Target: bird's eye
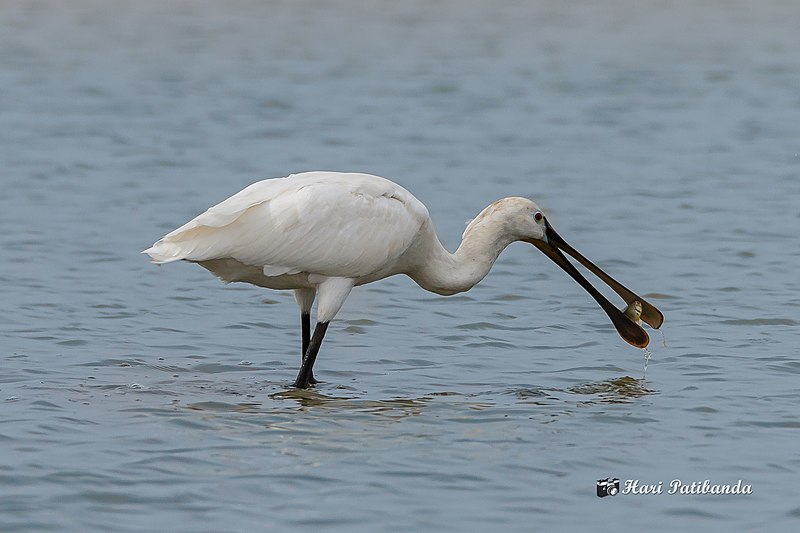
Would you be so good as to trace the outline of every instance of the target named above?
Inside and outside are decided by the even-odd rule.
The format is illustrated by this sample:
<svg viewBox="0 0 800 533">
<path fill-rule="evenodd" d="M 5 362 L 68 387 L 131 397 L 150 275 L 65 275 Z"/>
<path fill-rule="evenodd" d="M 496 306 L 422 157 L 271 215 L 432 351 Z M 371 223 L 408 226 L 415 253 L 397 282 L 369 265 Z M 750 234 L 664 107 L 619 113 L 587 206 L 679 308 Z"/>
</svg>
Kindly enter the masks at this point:
<svg viewBox="0 0 800 533">
<path fill-rule="evenodd" d="M 536 211 L 533 217 L 536 222 L 542 222 L 542 221 L 544 217 L 541 211 Z"/>
</svg>

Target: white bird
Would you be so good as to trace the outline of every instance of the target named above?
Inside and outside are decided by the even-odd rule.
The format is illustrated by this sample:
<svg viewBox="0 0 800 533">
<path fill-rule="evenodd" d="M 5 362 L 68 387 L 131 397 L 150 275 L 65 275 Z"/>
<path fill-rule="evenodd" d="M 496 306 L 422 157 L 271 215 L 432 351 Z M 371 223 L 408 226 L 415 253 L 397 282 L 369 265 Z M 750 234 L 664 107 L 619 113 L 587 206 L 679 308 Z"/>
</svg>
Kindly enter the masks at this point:
<svg viewBox="0 0 800 533">
<path fill-rule="evenodd" d="M 658 329 L 664 320 L 660 311 L 623 286 L 573 249 L 555 232 L 536 203 L 523 197 L 504 198 L 489 205 L 468 224 L 457 252 L 451 254 L 438 240 L 427 208 L 407 190 L 386 178 L 360 173 L 309 172 L 256 182 L 161 238 L 145 252 L 157 265 L 182 260 L 198 263 L 226 282 L 245 282 L 272 289 L 293 289 L 301 312 L 302 340 L 301 366 L 294 386 L 302 389 L 315 382 L 312 369 L 328 325 L 340 309 L 352 288 L 397 274 L 406 274 L 424 289 L 445 296 L 469 290 L 486 276 L 501 251 L 515 240 L 534 244 L 585 288 L 601 306 L 625 341 L 642 348 L 650 341 L 645 331 L 601 295 L 560 252 L 567 252 L 617 292 L 630 305 L 641 301 L 641 320 Z M 317 299 L 317 322 L 312 339 L 310 335 L 310 312 Z"/>
</svg>

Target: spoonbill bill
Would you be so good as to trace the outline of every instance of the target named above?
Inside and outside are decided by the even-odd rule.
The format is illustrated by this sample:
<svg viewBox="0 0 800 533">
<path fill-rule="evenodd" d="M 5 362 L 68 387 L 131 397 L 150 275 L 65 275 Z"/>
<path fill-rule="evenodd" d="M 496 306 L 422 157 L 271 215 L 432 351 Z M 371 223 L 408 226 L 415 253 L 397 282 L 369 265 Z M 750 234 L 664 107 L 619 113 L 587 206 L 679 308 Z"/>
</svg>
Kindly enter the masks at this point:
<svg viewBox="0 0 800 533">
<path fill-rule="evenodd" d="M 485 208 L 468 224 L 456 253 L 450 253 L 438 239 L 426 206 L 404 188 L 385 178 L 367 174 L 316 171 L 256 182 L 161 238 L 145 251 L 157 265 L 182 260 L 197 263 L 225 282 L 244 282 L 271 289 L 293 290 L 301 313 L 302 343 L 301 366 L 293 386 L 303 389 L 316 382 L 312 369 L 327 329 L 353 287 L 404 273 L 424 289 L 440 295 L 451 295 L 469 290 L 485 277 L 501 252 L 512 242 L 521 241 L 534 245 L 570 275 L 597 301 L 623 339 L 636 347 L 646 347 L 650 340 L 646 332 L 591 285 L 561 251 L 566 252 L 610 287 L 629 305 L 641 302 L 641 320 L 658 329 L 664 320 L 661 312 L 600 269 L 563 240 L 534 201 L 519 197 L 502 198 Z M 316 298 L 316 327 L 311 337 L 310 313 Z"/>
</svg>

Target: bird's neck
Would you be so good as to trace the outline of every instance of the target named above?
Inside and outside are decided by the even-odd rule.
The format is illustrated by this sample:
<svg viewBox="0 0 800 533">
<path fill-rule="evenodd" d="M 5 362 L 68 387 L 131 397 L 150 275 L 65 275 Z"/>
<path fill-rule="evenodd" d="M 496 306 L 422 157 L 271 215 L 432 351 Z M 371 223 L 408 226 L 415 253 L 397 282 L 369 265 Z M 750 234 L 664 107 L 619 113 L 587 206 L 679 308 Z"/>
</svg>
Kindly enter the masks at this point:
<svg viewBox="0 0 800 533">
<path fill-rule="evenodd" d="M 467 291 L 482 280 L 488 273 L 499 255 L 513 240 L 495 224 L 488 224 L 469 229 L 455 253 L 450 253 L 434 234 L 430 240 L 423 261 L 418 270 L 412 277 L 422 288 L 438 294 L 449 295 Z"/>
</svg>

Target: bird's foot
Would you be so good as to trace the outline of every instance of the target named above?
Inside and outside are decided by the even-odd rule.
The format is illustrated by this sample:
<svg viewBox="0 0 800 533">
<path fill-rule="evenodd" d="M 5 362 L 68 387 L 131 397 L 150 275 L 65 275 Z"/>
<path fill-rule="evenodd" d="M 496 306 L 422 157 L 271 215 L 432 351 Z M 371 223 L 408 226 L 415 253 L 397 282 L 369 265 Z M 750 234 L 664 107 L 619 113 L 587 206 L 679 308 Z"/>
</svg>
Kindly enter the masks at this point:
<svg viewBox="0 0 800 533">
<path fill-rule="evenodd" d="M 312 375 L 309 379 L 307 383 L 302 383 L 298 380 L 300 379 L 294 381 L 293 386 L 295 388 L 302 389 L 306 389 L 310 387 L 319 383 L 321 383 L 316 379 Z"/>
</svg>

